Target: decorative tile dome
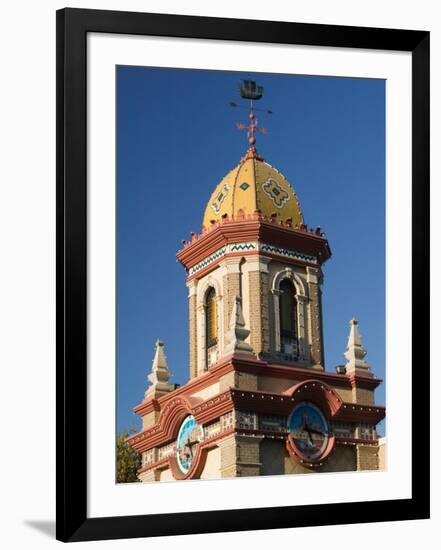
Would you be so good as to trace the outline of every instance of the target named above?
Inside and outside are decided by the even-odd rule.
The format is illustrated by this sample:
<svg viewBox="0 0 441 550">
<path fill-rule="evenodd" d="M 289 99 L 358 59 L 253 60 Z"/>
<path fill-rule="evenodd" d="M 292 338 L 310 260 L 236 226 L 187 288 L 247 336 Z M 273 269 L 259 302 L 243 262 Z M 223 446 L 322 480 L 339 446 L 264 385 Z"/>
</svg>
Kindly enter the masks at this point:
<svg viewBox="0 0 441 550">
<path fill-rule="evenodd" d="M 246 155 L 235 168 L 228 173 L 219 183 L 208 201 L 203 220 L 203 226 L 207 229 L 216 222 L 224 218 L 236 218 L 253 214 L 257 209 L 266 217 L 277 216 L 277 220 L 283 222 L 290 222 L 294 226 L 299 226 L 303 224 L 303 217 L 297 196 L 286 178 L 279 172 L 260 157 L 255 148 L 251 147 Z"/>
</svg>

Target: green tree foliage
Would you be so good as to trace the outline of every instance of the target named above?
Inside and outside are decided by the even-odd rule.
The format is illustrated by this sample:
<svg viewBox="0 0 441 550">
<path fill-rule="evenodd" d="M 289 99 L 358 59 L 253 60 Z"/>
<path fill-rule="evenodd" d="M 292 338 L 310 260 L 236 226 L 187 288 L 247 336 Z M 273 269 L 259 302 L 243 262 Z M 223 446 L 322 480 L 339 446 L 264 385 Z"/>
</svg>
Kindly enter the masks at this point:
<svg viewBox="0 0 441 550">
<path fill-rule="evenodd" d="M 116 459 L 117 479 L 117 483 L 121 483 L 138 482 L 137 471 L 141 465 L 141 455 L 134 449 L 126 444 L 126 439 L 138 430 L 133 428 L 126 432 L 122 432 L 116 439 Z"/>
</svg>

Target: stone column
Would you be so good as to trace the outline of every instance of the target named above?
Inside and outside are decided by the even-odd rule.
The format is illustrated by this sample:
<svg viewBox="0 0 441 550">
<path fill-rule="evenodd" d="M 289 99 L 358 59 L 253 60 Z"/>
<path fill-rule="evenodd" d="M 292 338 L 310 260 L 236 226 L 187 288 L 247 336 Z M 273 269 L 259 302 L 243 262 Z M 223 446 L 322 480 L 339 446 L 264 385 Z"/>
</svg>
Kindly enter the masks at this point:
<svg viewBox="0 0 441 550">
<path fill-rule="evenodd" d="M 196 293 L 197 285 L 197 281 L 195 280 L 188 282 L 187 284 L 189 291 L 188 299 L 189 301 L 189 372 L 189 377 L 191 379 L 197 376 L 197 304 L 197 297 Z"/>
<path fill-rule="evenodd" d="M 269 273 L 268 266 L 270 259 L 263 257 L 257 256 L 255 257 L 247 258 L 246 266 L 248 273 L 249 313 L 251 347 L 257 356 L 264 352 L 269 352 L 270 346 L 269 304 Z"/>
<path fill-rule="evenodd" d="M 223 331 L 221 342 L 225 343 L 225 336 L 228 331 L 232 311 L 236 296 L 240 296 L 240 267 L 239 269 L 240 258 L 230 258 L 223 261 L 221 265 L 223 269 L 223 326 L 218 329 Z M 223 354 L 223 349 L 221 349 L 219 353 Z"/>
<path fill-rule="evenodd" d="M 196 304 L 196 316 L 197 320 L 196 324 L 197 328 L 196 341 L 196 366 L 195 373 L 196 376 L 203 373 L 207 368 L 206 345 L 206 330 L 205 307 L 204 303 Z"/>
<path fill-rule="evenodd" d="M 306 310 L 308 301 L 307 297 L 301 294 L 297 294 L 296 297 L 297 303 L 298 335 L 299 355 L 299 359 L 304 362 L 307 358 L 307 352 L 305 344 L 306 342 L 306 336 L 307 332 L 306 327 Z"/>
<path fill-rule="evenodd" d="M 278 289 L 272 289 L 271 292 L 273 296 L 273 306 L 274 340 L 274 352 L 281 352 L 281 345 L 280 322 L 280 299 L 281 291 Z"/>
<path fill-rule="evenodd" d="M 309 294 L 309 298 L 310 352 L 312 366 L 323 371 L 324 367 L 323 335 L 322 324 L 321 297 L 321 290 L 320 286 L 322 276 L 319 268 L 315 268 L 307 267 L 307 279 Z"/>
</svg>

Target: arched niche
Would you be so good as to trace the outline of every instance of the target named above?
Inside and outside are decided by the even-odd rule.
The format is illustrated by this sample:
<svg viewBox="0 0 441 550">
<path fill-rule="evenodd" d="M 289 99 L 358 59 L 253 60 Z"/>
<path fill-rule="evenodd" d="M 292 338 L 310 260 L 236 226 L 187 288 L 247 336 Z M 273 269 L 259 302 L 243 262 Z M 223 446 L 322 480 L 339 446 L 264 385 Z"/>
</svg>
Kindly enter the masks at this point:
<svg viewBox="0 0 441 550">
<path fill-rule="evenodd" d="M 207 299 L 214 289 L 216 303 L 217 329 L 217 356 L 220 357 L 223 347 L 223 332 L 222 297 L 221 286 L 218 280 L 213 277 L 209 277 L 199 283 L 197 293 L 197 323 L 198 343 L 197 347 L 198 367 L 198 375 L 209 369 L 209 363 L 207 355 Z"/>
<path fill-rule="evenodd" d="M 282 344 L 280 318 L 280 301 L 282 292 L 281 287 L 283 281 L 287 280 L 291 282 L 295 289 L 295 296 L 297 312 L 295 316 L 297 325 L 296 329 L 298 350 L 297 357 L 299 361 L 306 361 L 306 349 L 307 303 L 308 299 L 307 288 L 302 278 L 292 268 L 286 268 L 276 273 L 272 280 L 271 291 L 273 302 L 273 310 L 274 344 L 275 352 L 282 353 Z"/>
</svg>

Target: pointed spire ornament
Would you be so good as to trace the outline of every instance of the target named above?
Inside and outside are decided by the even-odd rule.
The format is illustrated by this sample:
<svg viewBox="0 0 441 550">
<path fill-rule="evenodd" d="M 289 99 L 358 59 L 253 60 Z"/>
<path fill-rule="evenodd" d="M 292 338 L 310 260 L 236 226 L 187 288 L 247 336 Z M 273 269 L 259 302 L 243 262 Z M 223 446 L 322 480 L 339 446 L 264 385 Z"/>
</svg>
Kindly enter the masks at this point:
<svg viewBox="0 0 441 550">
<path fill-rule="evenodd" d="M 248 124 L 244 123 L 236 123 L 236 127 L 240 130 L 246 130 L 249 147 L 245 156 L 241 159 L 241 163 L 250 158 L 264 161 L 257 151 L 256 146 L 256 134 L 259 132 L 264 135 L 267 133 L 267 129 L 263 127 L 259 129 L 259 124 L 258 119 L 255 113 L 257 111 L 272 115 L 272 111 L 268 109 L 260 109 L 255 107 L 254 103 L 263 97 L 264 88 L 252 80 L 244 80 L 240 82 L 239 90 L 241 98 L 249 101 L 249 120 Z M 235 108 L 242 108 L 236 102 L 232 101 L 228 105 Z"/>
<path fill-rule="evenodd" d="M 164 343 L 158 339 L 156 343 L 155 355 L 153 360 L 151 373 L 148 376 L 148 380 L 152 383 L 145 393 L 145 398 L 156 398 L 175 389 L 175 384 L 169 384 L 168 381 L 171 375 L 169 371 L 164 350 Z"/>
<path fill-rule="evenodd" d="M 240 296 L 235 296 L 229 324 L 229 329 L 225 336 L 227 344 L 224 350 L 224 355 L 235 354 L 233 353 L 253 354 L 252 347 L 245 340 L 251 332 L 245 328 L 245 322 L 242 310 L 242 301 Z"/>
<path fill-rule="evenodd" d="M 358 327 L 358 322 L 355 318 L 349 321 L 350 327 L 350 332 L 347 346 L 347 350 L 344 354 L 347 360 L 346 366 L 346 373 L 354 372 L 358 372 L 371 375 L 370 368 L 368 364 L 363 360 L 367 354 L 366 350 L 362 345 L 361 338 Z"/>
</svg>

